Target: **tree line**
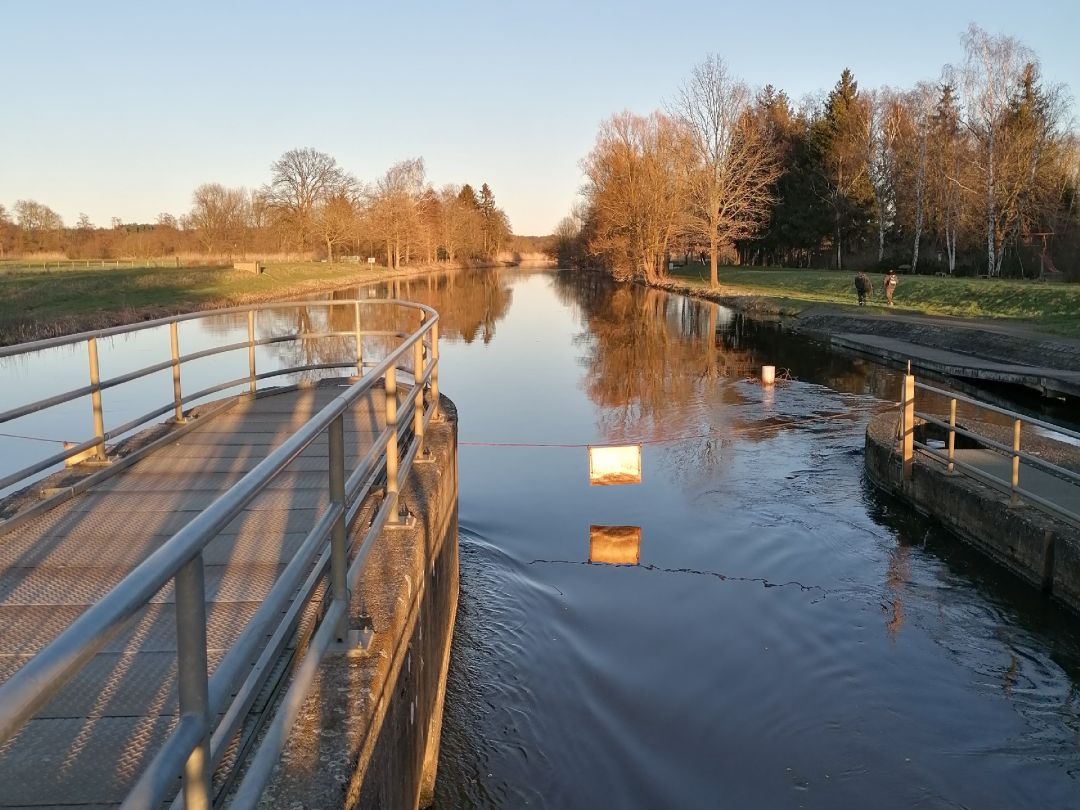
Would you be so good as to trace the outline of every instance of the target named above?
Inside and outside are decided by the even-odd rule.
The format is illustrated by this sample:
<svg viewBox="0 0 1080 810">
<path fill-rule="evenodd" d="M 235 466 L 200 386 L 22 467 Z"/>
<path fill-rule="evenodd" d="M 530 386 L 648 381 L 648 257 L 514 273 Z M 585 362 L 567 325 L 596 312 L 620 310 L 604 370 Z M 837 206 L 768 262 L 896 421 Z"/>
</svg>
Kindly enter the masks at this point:
<svg viewBox="0 0 1080 810">
<path fill-rule="evenodd" d="M 17 200 L 10 211 L 0 204 L 0 258 L 45 253 L 62 254 L 72 259 L 126 256 L 151 257 L 193 254 L 215 257 L 277 254 L 316 256 L 333 261 L 341 256 L 374 257 L 389 268 L 418 263 L 491 259 L 510 245 L 513 229 L 504 211 L 497 206 L 490 186 L 448 185 L 437 190 L 428 182 L 422 157 L 399 162 L 374 181 L 365 184 L 343 168 L 333 156 L 307 147 L 288 151 L 272 163 L 270 181 L 257 189 L 231 188 L 218 183 L 205 183 L 193 190 L 191 210 L 179 217 L 164 212 L 151 224 L 126 224 L 114 218 L 109 228 L 95 226 L 84 213 L 71 228 L 49 206 L 33 200 Z"/>
<path fill-rule="evenodd" d="M 891 267 L 918 272 L 1080 279 L 1080 138 L 1070 119 L 1067 89 L 1044 78 L 1036 54 L 1012 37 L 991 35 L 973 24 L 963 37 L 963 61 L 944 67 L 938 80 L 906 88 L 863 89 L 847 68 L 825 98 L 796 103 L 770 84 L 754 94 L 716 55 L 699 64 L 665 108 L 646 115 L 621 112 L 602 123 L 593 149 L 581 164 L 586 180 L 582 200 L 556 228 L 557 252 L 562 263 L 600 265 L 622 278 L 662 279 L 673 257 L 708 259 L 714 286 L 719 264 L 849 268 Z"/>
</svg>

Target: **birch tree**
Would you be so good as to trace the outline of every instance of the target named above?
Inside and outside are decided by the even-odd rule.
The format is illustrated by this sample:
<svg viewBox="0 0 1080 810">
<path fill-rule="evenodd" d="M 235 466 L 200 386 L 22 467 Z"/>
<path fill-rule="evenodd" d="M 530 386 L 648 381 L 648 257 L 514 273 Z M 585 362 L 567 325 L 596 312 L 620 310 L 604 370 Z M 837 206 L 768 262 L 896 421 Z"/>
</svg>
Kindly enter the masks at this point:
<svg viewBox="0 0 1080 810">
<path fill-rule="evenodd" d="M 999 205 L 999 164 L 1006 142 L 1004 127 L 1012 90 L 1020 84 L 1025 66 L 1036 61 L 1033 53 L 1013 37 L 993 36 L 972 23 L 963 39 L 965 58 L 961 72 L 967 108 L 966 122 L 977 147 L 977 157 L 983 189 L 987 266 L 987 275 L 994 277 L 999 276 L 1004 252 L 1004 242 L 1009 223 L 1010 212 Z"/>
</svg>

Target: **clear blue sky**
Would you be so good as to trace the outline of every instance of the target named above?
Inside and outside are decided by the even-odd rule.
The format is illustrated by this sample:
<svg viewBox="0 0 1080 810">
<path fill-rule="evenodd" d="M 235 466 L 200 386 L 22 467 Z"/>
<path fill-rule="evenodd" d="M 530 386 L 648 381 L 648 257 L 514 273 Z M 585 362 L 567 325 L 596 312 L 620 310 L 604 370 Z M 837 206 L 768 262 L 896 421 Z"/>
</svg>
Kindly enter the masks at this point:
<svg viewBox="0 0 1080 810">
<path fill-rule="evenodd" d="M 378 2 L 41 2 L 3 3 L 5 77 L 0 132 L 0 203 L 10 206 L 17 198 L 38 198 L 73 223 L 82 210 L 96 223 L 152 221 L 159 212 L 184 213 L 194 187 L 204 181 L 255 187 L 268 180 L 270 162 L 287 149 L 307 145 L 330 153 L 361 179 L 371 179 L 397 160 L 422 154 L 433 183 L 489 182 L 518 233 L 548 233 L 573 202 L 581 181 L 577 162 L 591 147 L 600 120 L 623 108 L 647 113 L 669 98 L 693 64 L 715 50 L 752 86 L 771 82 L 796 99 L 829 88 L 847 65 L 863 86 L 908 86 L 921 79 L 936 79 L 943 64 L 960 60 L 960 34 L 972 20 L 992 32 L 1014 34 L 1039 53 L 1047 76 L 1080 95 L 1080 1 L 998 2 L 991 0 L 911 0 L 894 3 L 787 0 L 768 2 Z"/>
</svg>

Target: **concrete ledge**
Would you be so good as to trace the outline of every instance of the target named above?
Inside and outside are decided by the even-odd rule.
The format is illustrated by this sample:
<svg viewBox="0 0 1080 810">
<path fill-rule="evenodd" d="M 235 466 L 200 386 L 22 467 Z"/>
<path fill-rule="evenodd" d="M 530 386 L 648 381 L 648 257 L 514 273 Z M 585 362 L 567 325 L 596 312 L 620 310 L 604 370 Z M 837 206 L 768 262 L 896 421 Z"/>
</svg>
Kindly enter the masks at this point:
<svg viewBox="0 0 1080 810">
<path fill-rule="evenodd" d="M 385 527 L 369 552 L 360 586 L 351 601 L 351 627 L 370 621 L 374 633 L 369 650 L 356 654 L 331 654 L 325 659 L 259 806 L 294 810 L 342 808 L 413 808 L 429 805 L 433 797 L 446 678 L 458 598 L 457 477 L 457 413 L 452 401 L 441 397 L 442 421 L 432 423 L 424 440 L 432 461 L 414 464 L 402 494 L 412 518 L 398 527 Z M 366 532 L 381 497 L 373 495 L 361 510 L 350 533 L 355 537 Z"/>
<path fill-rule="evenodd" d="M 865 468 L 870 479 L 875 485 L 908 501 L 920 511 L 937 519 L 953 532 L 1033 585 L 1049 593 L 1074 610 L 1080 613 L 1080 540 L 1077 530 L 1068 524 L 1029 506 L 1011 507 L 1008 497 L 970 477 L 947 472 L 944 464 L 917 452 L 910 480 L 903 480 L 901 458 L 896 448 L 897 413 L 886 413 L 874 417 L 867 427 L 865 445 Z"/>
</svg>

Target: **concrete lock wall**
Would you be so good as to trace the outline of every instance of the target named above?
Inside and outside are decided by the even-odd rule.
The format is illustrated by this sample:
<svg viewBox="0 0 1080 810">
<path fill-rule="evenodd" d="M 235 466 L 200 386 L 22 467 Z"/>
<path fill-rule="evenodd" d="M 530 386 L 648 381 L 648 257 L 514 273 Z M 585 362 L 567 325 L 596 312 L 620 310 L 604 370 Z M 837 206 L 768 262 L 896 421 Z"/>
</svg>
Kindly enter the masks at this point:
<svg viewBox="0 0 1080 810">
<path fill-rule="evenodd" d="M 401 528 L 385 528 L 369 553 L 360 587 L 351 599 L 352 628 L 369 619 L 374 633 L 369 649 L 359 654 L 329 654 L 293 729 L 271 781 L 263 795 L 261 806 L 299 808 L 412 808 L 429 806 L 433 798 L 447 669 L 458 598 L 457 473 L 457 413 L 451 401 L 441 397 L 443 421 L 432 423 L 424 442 L 431 459 L 416 461 L 401 495 L 412 516 Z M 355 523 L 354 534 L 364 533 L 378 504 L 373 498 L 362 510 Z"/>
<path fill-rule="evenodd" d="M 967 476 L 948 473 L 944 464 L 916 452 L 910 479 L 903 480 L 902 460 L 896 446 L 897 414 L 887 413 L 874 417 L 867 427 L 865 445 L 865 468 L 873 484 L 910 502 L 920 511 L 937 519 L 962 539 L 985 553 L 1033 585 L 1049 593 L 1074 610 L 1080 612 L 1080 541 L 1074 528 L 1030 506 L 1013 506 L 1006 495 Z"/>
</svg>

